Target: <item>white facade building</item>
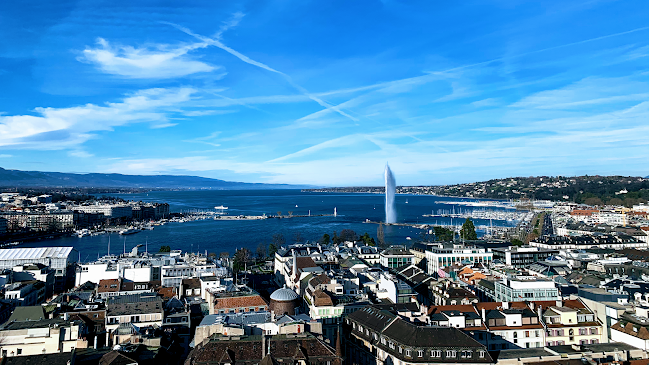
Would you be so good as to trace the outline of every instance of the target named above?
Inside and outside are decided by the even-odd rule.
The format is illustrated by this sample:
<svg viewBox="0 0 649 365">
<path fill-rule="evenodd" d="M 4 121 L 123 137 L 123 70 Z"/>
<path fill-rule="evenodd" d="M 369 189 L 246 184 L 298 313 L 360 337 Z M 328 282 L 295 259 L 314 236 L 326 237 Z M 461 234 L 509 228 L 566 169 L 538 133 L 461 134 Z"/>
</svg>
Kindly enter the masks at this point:
<svg viewBox="0 0 649 365">
<path fill-rule="evenodd" d="M 427 263 L 427 273 L 430 275 L 436 275 L 440 269 L 455 264 L 460 264 L 461 262 L 466 260 L 472 263 L 482 263 L 488 266 L 493 260 L 493 253 L 483 248 L 473 247 L 466 247 L 462 245 L 448 245 L 440 244 L 436 247 L 431 245 L 425 252 Z"/>
</svg>

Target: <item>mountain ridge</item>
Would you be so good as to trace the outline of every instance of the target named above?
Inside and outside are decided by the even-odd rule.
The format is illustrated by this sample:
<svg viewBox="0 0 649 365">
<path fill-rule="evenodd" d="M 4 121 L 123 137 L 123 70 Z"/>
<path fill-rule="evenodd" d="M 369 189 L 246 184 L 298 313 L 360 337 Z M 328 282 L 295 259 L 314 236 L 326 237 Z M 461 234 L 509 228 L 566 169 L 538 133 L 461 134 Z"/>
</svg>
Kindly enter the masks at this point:
<svg viewBox="0 0 649 365">
<path fill-rule="evenodd" d="M 86 174 L 53 172 L 13 170 L 0 167 L 0 187 L 55 187 L 104 188 L 187 189 L 239 190 L 264 189 L 303 189 L 305 185 L 275 184 L 251 183 L 230 181 L 187 175 L 129 175 L 113 173 L 90 173 Z"/>
</svg>

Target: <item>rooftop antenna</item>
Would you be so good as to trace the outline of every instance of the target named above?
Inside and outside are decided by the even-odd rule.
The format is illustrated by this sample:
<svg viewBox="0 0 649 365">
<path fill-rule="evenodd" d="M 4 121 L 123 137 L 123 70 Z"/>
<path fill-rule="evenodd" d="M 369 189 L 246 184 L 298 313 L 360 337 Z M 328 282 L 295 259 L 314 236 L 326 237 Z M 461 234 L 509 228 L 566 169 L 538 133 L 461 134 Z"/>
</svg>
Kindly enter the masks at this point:
<svg viewBox="0 0 649 365">
<path fill-rule="evenodd" d="M 110 240 L 111 238 L 109 234 L 108 249 L 108 256 L 110 256 Z"/>
<path fill-rule="evenodd" d="M 148 236 L 146 237 L 145 246 L 145 252 L 148 257 Z"/>
<path fill-rule="evenodd" d="M 124 237 L 123 246 L 124 244 L 124 251 L 123 255 L 125 256 L 126 251 L 125 250 L 125 245 L 126 237 Z"/>
</svg>

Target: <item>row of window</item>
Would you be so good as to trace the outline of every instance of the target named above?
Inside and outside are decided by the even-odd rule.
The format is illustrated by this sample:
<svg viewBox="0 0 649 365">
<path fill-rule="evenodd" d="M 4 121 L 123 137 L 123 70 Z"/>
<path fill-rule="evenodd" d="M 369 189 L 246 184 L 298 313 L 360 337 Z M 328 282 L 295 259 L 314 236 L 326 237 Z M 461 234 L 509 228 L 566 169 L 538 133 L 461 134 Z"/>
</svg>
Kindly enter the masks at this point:
<svg viewBox="0 0 649 365">
<path fill-rule="evenodd" d="M 594 327 L 590 328 L 579 328 L 578 331 L 579 335 L 598 335 L 599 333 L 598 328 Z M 562 329 L 558 329 L 556 330 L 548 330 L 547 332 L 547 336 L 550 337 L 564 336 L 566 330 Z M 575 330 L 573 329 L 569 329 L 568 331 L 568 335 L 570 336 L 574 336 L 575 334 Z"/>
<path fill-rule="evenodd" d="M 364 328 L 361 324 L 357 325 L 354 321 L 352 324 L 353 328 L 369 337 L 370 333 L 369 328 Z M 391 349 L 396 349 L 395 343 L 382 335 L 380 341 L 383 345 L 387 345 Z M 402 355 L 405 350 L 405 356 L 409 357 L 413 357 L 412 353 L 412 349 L 401 347 L 403 346 L 398 346 L 398 350 Z M 473 355 L 473 350 L 460 350 L 460 358 L 471 358 Z M 446 350 L 445 358 L 457 358 L 459 352 L 455 350 Z M 430 350 L 430 356 L 434 358 L 442 358 L 442 350 Z M 417 352 L 417 357 L 424 357 L 424 350 L 420 349 L 415 351 Z M 478 354 L 480 358 L 485 358 L 485 351 L 479 349 Z M 378 340 L 378 333 L 372 332 L 373 339 Z"/>
<path fill-rule="evenodd" d="M 596 339 L 591 339 L 593 340 L 580 340 L 580 345 L 593 344 L 598 344 L 600 340 Z M 565 341 L 548 341 L 547 344 L 547 346 L 554 346 L 565 345 Z"/>
<path fill-rule="evenodd" d="M 248 312 L 263 311 L 265 310 L 265 307 L 261 306 L 259 307 L 239 308 L 219 309 L 219 314 L 234 313 Z"/>
</svg>

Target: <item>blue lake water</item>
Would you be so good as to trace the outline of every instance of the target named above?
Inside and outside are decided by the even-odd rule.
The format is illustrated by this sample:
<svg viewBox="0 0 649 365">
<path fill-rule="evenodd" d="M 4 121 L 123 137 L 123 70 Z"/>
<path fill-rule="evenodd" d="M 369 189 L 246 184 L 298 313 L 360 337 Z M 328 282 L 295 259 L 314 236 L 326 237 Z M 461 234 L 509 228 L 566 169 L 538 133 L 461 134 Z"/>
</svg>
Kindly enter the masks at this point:
<svg viewBox="0 0 649 365">
<path fill-rule="evenodd" d="M 111 245 L 111 253 L 118 254 L 129 250 L 137 244 L 148 244 L 149 251 L 157 252 L 162 245 L 169 245 L 173 249 L 198 252 L 234 252 L 237 248 L 246 247 L 254 251 L 260 243 L 269 244 L 274 234 L 281 233 L 290 244 L 298 231 L 304 240 L 318 240 L 325 232 L 331 235 L 344 229 L 352 229 L 360 235 L 366 232 L 376 239 L 377 224 L 362 223 L 367 219 L 374 221 L 384 221 L 384 196 L 379 194 L 343 194 L 302 192 L 298 190 L 258 190 L 254 191 L 159 191 L 146 193 L 119 195 L 123 199 L 150 202 L 168 202 L 173 213 L 198 209 L 212 209 L 216 206 L 227 206 L 227 215 L 273 215 L 280 211 L 286 216 L 290 210 L 294 215 L 306 215 L 331 214 L 337 209 L 338 216 L 313 217 L 243 221 L 227 221 L 203 220 L 169 224 L 128 236 L 109 234 L 79 238 L 75 236 L 28 243 L 27 246 L 73 246 L 78 250 L 82 261 L 92 260 L 107 253 L 109 238 Z M 396 195 L 397 220 L 401 223 L 449 224 L 450 218 L 428 218 L 421 216 L 441 209 L 452 210 L 454 205 L 435 202 L 446 201 L 456 201 L 461 199 L 422 195 Z M 386 242 L 397 244 L 410 244 L 406 237 L 417 238 L 423 230 L 411 227 L 393 226 L 384 226 Z M 494 225 L 511 225 L 512 223 L 493 221 Z M 490 223 L 477 220 L 476 225 Z"/>
</svg>

